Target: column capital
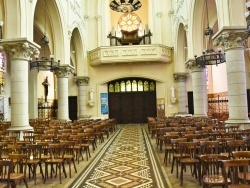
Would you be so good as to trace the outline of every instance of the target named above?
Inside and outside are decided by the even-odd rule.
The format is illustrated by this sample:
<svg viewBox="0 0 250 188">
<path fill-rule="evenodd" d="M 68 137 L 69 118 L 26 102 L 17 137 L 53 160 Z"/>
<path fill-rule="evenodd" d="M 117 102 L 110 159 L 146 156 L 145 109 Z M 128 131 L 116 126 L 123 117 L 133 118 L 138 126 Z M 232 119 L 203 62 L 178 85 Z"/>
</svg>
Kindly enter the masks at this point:
<svg viewBox="0 0 250 188">
<path fill-rule="evenodd" d="M 74 74 L 75 70 L 73 66 L 66 64 L 62 65 L 60 65 L 59 69 L 55 71 L 56 76 L 59 78 L 68 77 L 70 73 Z"/>
<path fill-rule="evenodd" d="M 87 86 L 89 82 L 89 77 L 87 76 L 76 76 L 75 75 L 74 80 L 77 82 L 78 86 Z"/>
<path fill-rule="evenodd" d="M 28 40 L 26 39 L 28 38 L 19 38 L 15 39 L 3 39 L 1 40 L 0 51 L 6 50 L 4 51 L 11 57 L 9 58 L 29 60 L 31 55 L 34 54 L 39 54 L 39 50 L 37 50 L 41 47 L 35 43 Z"/>
<path fill-rule="evenodd" d="M 214 46 L 223 45 L 225 48 L 225 50 L 232 48 L 244 47 L 245 42 L 249 35 L 245 27 L 225 26 L 227 27 L 223 27 L 220 31 L 219 30 L 213 38 L 213 44 Z"/>
<path fill-rule="evenodd" d="M 202 72 L 204 69 L 205 68 L 199 65 L 196 65 L 196 63 L 195 59 L 188 59 L 190 60 L 186 61 L 185 66 L 186 64 L 186 68 L 191 69 L 192 72 Z"/>
<path fill-rule="evenodd" d="M 175 81 L 178 82 L 185 82 L 187 79 L 189 75 L 187 72 L 177 72 L 173 74 L 174 78 Z"/>
</svg>

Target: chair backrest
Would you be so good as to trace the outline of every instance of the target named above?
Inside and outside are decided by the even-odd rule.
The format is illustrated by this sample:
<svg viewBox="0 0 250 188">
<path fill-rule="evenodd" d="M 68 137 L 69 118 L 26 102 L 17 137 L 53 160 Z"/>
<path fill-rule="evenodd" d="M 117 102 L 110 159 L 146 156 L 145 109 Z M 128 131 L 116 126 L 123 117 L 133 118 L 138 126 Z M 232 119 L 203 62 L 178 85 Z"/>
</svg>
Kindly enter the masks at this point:
<svg viewBox="0 0 250 188">
<path fill-rule="evenodd" d="M 219 150 L 219 142 L 217 141 L 200 141 L 200 154 L 204 155 L 205 154 L 218 154 Z"/>
<path fill-rule="evenodd" d="M 7 144 L 7 153 L 10 154 L 17 153 L 21 154 L 22 152 L 22 145 L 16 144 Z"/>
<path fill-rule="evenodd" d="M 228 183 L 227 178 L 229 178 L 230 179 L 231 185 L 236 185 L 240 183 L 242 184 L 242 183 L 246 184 L 247 170 L 249 166 L 249 162 L 250 162 L 248 159 L 232 159 L 230 160 L 223 160 L 222 163 L 223 163 L 222 168 L 223 177 L 226 184 L 227 185 L 224 187 L 228 187 Z M 239 181 L 241 178 L 241 182 Z"/>
<path fill-rule="evenodd" d="M 6 185 L 7 188 L 11 187 L 10 184 L 10 173 L 13 172 L 13 165 L 12 161 L 8 160 L 0 160 L 0 185 Z"/>
<path fill-rule="evenodd" d="M 232 153 L 232 157 L 235 159 L 250 159 L 250 151 L 233 151 Z"/>
<path fill-rule="evenodd" d="M 244 151 L 245 149 L 245 141 L 243 140 L 228 140 L 227 143 L 227 149 L 230 157 L 232 157 L 232 152 L 235 151 Z"/>
<path fill-rule="evenodd" d="M 221 170 L 222 164 L 222 160 L 227 160 L 228 158 L 227 156 L 218 154 L 207 154 L 205 155 L 201 155 L 200 158 L 202 167 L 201 168 L 202 175 L 222 175 L 222 168 Z"/>
<path fill-rule="evenodd" d="M 42 150 L 42 145 L 40 144 L 27 144 L 26 146 L 28 158 L 30 159 L 34 159 L 41 160 Z"/>
<path fill-rule="evenodd" d="M 13 163 L 13 172 L 18 173 L 23 173 L 24 175 L 25 176 L 26 176 L 27 162 L 28 157 L 27 154 L 9 154 L 9 158 Z"/>
<path fill-rule="evenodd" d="M 198 143 L 196 142 L 179 142 L 179 149 L 181 156 L 190 156 L 188 157 L 192 158 L 196 157 L 198 147 Z"/>
<path fill-rule="evenodd" d="M 48 147 L 50 155 L 51 158 L 56 159 L 61 158 L 59 159 L 64 158 L 65 152 L 65 146 L 64 144 L 56 143 L 51 143 L 53 144 L 49 144 Z"/>
</svg>

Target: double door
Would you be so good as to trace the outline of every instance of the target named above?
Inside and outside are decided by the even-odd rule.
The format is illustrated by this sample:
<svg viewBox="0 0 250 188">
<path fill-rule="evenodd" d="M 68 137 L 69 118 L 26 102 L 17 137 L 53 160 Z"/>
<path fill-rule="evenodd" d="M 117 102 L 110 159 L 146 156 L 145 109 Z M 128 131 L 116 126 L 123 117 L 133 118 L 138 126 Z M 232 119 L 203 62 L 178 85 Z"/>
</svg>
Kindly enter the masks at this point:
<svg viewBox="0 0 250 188">
<path fill-rule="evenodd" d="M 156 117 L 156 93 L 154 92 L 127 92 L 125 93 L 109 93 L 109 117 L 111 118 L 115 118 L 119 124 L 120 123 L 124 124 L 131 123 L 146 123 L 147 121 L 147 117 Z"/>
</svg>

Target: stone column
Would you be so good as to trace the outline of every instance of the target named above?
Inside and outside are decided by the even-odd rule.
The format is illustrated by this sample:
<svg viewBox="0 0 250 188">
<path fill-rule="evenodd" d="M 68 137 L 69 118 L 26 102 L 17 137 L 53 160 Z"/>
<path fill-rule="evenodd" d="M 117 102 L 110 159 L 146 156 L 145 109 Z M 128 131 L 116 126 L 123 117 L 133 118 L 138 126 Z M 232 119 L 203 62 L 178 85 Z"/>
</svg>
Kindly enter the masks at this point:
<svg viewBox="0 0 250 188">
<path fill-rule="evenodd" d="M 58 119 L 60 120 L 64 120 L 69 121 L 68 101 L 68 78 L 69 74 L 74 72 L 74 68 L 72 66 L 68 65 L 61 65 L 59 68 L 59 70 L 55 71 L 56 77 L 57 75 L 58 93 Z"/>
<path fill-rule="evenodd" d="M 28 80 L 29 84 L 28 82 L 29 88 L 29 119 L 33 119 L 38 118 L 38 104 L 37 87 L 37 81 L 38 71 L 36 70 L 32 70 L 30 71 L 29 72 L 29 78 Z"/>
<path fill-rule="evenodd" d="M 226 60 L 227 78 L 228 86 L 228 96 L 229 102 L 228 100 L 229 112 L 229 118 L 226 122 L 226 125 L 237 124 L 241 126 L 241 128 L 250 128 L 250 122 L 248 116 L 247 98 L 246 87 L 246 72 L 245 68 L 244 45 L 248 37 L 248 33 L 245 28 L 227 27 L 223 27 L 214 37 L 214 45 L 222 44 L 225 48 Z"/>
<path fill-rule="evenodd" d="M 77 83 L 78 87 L 78 100 L 79 104 L 78 119 L 85 118 L 89 117 L 88 116 L 87 109 L 87 88 L 89 81 L 89 77 L 85 76 L 78 76 L 74 77 L 74 78 Z"/>
<path fill-rule="evenodd" d="M 196 66 L 195 60 L 188 60 L 186 63 L 186 67 L 192 71 L 192 80 L 193 90 L 194 108 L 194 117 L 207 117 L 207 111 L 206 107 L 207 99 L 207 94 L 204 92 L 206 91 L 205 78 L 204 71 L 203 73 L 204 68 L 199 66 Z"/>
<path fill-rule="evenodd" d="M 34 51 L 37 55 L 39 53 L 38 49 L 38 45 L 34 43 L 29 41 L 25 38 L 21 38 L 19 39 L 15 39 L 1 40 L 0 50 L 4 49 L 10 57 L 11 67 L 11 122 L 11 126 L 8 130 L 16 130 L 20 131 L 25 130 L 29 130 L 33 129 L 29 124 L 29 105 L 28 84 L 29 60 Z"/>
<path fill-rule="evenodd" d="M 178 109 L 178 114 L 187 114 L 187 96 L 186 85 L 186 81 L 188 77 L 188 73 L 184 72 L 180 72 L 182 73 L 174 73 L 174 79 L 177 83 L 177 93 Z"/>
</svg>

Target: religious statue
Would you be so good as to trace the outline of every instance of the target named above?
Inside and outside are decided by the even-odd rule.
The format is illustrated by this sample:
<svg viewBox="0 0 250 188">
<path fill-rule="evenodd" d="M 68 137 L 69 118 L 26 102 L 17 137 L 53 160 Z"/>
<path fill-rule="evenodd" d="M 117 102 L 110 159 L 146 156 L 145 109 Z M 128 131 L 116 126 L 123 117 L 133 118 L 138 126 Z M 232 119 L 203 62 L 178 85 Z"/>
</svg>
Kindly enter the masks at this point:
<svg viewBox="0 0 250 188">
<path fill-rule="evenodd" d="M 45 102 L 47 102 L 48 90 L 48 88 L 50 85 L 48 81 L 48 77 L 47 76 L 42 84 L 44 85 L 45 97 Z"/>
</svg>

